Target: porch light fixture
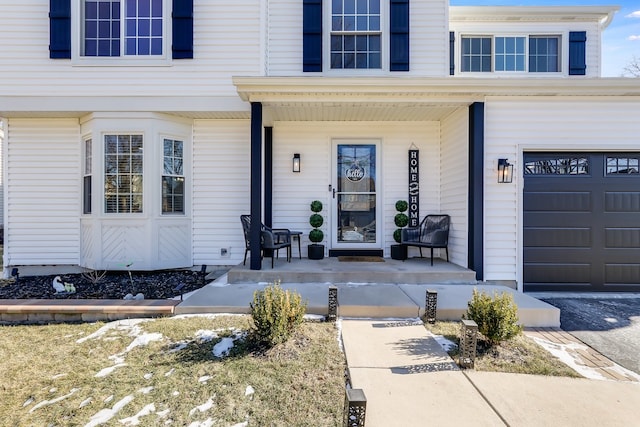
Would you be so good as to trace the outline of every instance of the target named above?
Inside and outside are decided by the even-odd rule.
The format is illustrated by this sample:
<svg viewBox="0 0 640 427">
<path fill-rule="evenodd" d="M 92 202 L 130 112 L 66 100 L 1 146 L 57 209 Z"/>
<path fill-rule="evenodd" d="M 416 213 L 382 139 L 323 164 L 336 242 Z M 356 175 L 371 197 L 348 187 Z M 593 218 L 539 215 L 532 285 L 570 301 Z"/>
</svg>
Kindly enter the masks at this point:
<svg viewBox="0 0 640 427">
<path fill-rule="evenodd" d="M 296 173 L 299 173 L 301 170 L 300 154 L 299 153 L 295 153 L 293 156 L 293 158 L 292 163 L 293 161 L 292 167 L 292 171 Z"/>
<path fill-rule="evenodd" d="M 498 160 L 498 183 L 512 183 L 513 175 L 513 164 L 510 164 L 506 158 L 502 158 Z"/>
</svg>

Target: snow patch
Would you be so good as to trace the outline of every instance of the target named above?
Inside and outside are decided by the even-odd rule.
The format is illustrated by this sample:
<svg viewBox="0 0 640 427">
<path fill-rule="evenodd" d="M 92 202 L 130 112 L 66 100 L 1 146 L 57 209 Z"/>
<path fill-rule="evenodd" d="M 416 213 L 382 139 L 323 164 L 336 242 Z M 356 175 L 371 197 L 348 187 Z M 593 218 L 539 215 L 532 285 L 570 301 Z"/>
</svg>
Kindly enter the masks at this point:
<svg viewBox="0 0 640 427">
<path fill-rule="evenodd" d="M 432 336 L 445 352 L 448 352 L 458 347 L 456 343 L 448 339 L 441 335 L 433 335 L 432 333 Z"/>
<path fill-rule="evenodd" d="M 198 382 L 202 383 L 206 383 L 208 380 L 212 378 L 211 376 L 207 375 L 203 376 L 198 379 Z"/>
<path fill-rule="evenodd" d="M 50 400 L 45 400 L 37 404 L 29 410 L 29 413 L 31 413 L 38 409 L 42 407 L 51 405 L 61 401 L 71 396 L 81 389 L 77 388 L 73 388 L 69 393 L 63 396 Z"/>
<path fill-rule="evenodd" d="M 119 363 L 115 365 L 114 366 L 105 368 L 98 372 L 95 376 L 95 377 L 99 378 L 104 377 L 110 374 L 118 368 L 123 367 L 128 365 L 125 363 Z"/>
<path fill-rule="evenodd" d="M 97 413 L 93 415 L 90 419 L 89 423 L 86 424 L 85 427 L 94 427 L 105 423 L 112 419 L 122 408 L 131 402 L 134 398 L 131 394 L 118 401 L 112 408 L 106 408 L 101 410 Z"/>
<path fill-rule="evenodd" d="M 254 388 L 252 386 L 248 385 L 246 388 L 245 392 L 245 396 L 249 396 L 254 394 L 255 392 Z"/>
<path fill-rule="evenodd" d="M 153 392 L 154 388 L 153 386 L 148 386 L 150 387 L 145 387 L 138 390 L 139 393 L 144 394 L 149 394 L 152 390 Z"/>
<path fill-rule="evenodd" d="M 92 402 L 92 398 L 90 397 L 80 403 L 79 408 L 82 408 L 88 405 Z"/>
<path fill-rule="evenodd" d="M 174 373 L 175 369 L 176 368 L 173 368 L 171 369 L 163 375 L 166 377 L 168 377 Z"/>
<path fill-rule="evenodd" d="M 232 426 L 230 427 L 247 427 L 248 425 L 248 421 L 246 421 L 244 422 L 235 424 Z"/>
<path fill-rule="evenodd" d="M 230 351 L 234 346 L 234 338 L 229 337 L 225 337 L 213 347 L 213 356 L 220 358 L 228 355 Z"/>
<path fill-rule="evenodd" d="M 203 413 L 204 412 L 212 408 L 214 403 L 212 398 L 209 399 L 209 400 L 201 405 L 197 406 L 189 411 L 189 416 L 191 416 L 197 412 Z"/>
<path fill-rule="evenodd" d="M 214 331 L 210 330 L 198 330 L 195 334 L 196 338 L 203 342 L 208 342 L 218 338 L 218 334 Z"/>
<path fill-rule="evenodd" d="M 153 373 L 148 373 L 143 376 L 144 379 L 149 380 L 153 377 Z"/>
<path fill-rule="evenodd" d="M 140 425 L 140 417 L 147 416 L 155 412 L 155 405 L 152 403 L 143 407 L 138 413 L 131 417 L 125 418 L 118 421 L 125 425 Z"/>
<path fill-rule="evenodd" d="M 132 343 L 125 349 L 125 353 L 129 352 L 135 348 L 141 346 L 145 346 L 154 341 L 162 340 L 163 336 L 159 333 L 145 333 L 136 337 Z"/>
</svg>

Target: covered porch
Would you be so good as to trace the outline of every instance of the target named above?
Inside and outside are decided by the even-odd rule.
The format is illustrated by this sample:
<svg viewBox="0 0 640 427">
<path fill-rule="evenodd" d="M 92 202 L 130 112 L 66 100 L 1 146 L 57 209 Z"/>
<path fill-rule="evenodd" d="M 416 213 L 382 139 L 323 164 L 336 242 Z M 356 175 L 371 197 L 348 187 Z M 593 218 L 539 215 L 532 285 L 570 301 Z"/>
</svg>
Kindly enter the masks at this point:
<svg viewBox="0 0 640 427">
<path fill-rule="evenodd" d="M 444 87 L 430 86 L 423 80 L 348 78 L 247 78 L 234 78 L 239 95 L 251 104 L 251 182 L 250 214 L 270 227 L 302 231 L 303 258 L 306 254 L 309 226 L 309 203 L 316 199 L 323 203 L 325 256 L 363 254 L 368 251 L 390 262 L 390 246 L 395 243 L 393 239 L 396 200 L 409 200 L 412 196 L 410 185 L 415 185 L 419 208 L 418 221 L 428 214 L 445 213 L 452 217 L 449 248 L 451 268 L 469 269 L 476 279 L 482 279 L 482 227 L 483 109 L 482 96 L 474 90 L 467 91 L 448 85 Z M 343 218 L 345 204 L 341 198 L 340 155 L 344 146 L 362 146 L 373 147 L 367 156 L 376 158 L 377 163 L 369 164 L 369 171 L 375 168 L 376 176 L 368 176 L 360 169 L 368 183 L 367 215 L 351 216 L 351 224 Z M 412 150 L 419 152 L 421 169 L 418 182 L 408 182 L 409 168 L 408 153 Z M 260 252 L 260 224 L 256 222 L 250 233 L 251 254 Z M 251 270 L 267 272 L 258 258 L 254 256 L 238 276 L 247 278 Z M 363 242 L 355 239 L 352 230 L 371 229 L 370 224 L 375 224 Z M 292 158 L 297 159 L 300 169 L 292 171 Z M 421 272 L 416 272 L 412 282 L 419 284 Z M 417 250 L 412 248 L 408 257 L 416 256 Z M 351 207 L 352 211 L 365 211 L 362 207 Z M 350 239 L 344 238 L 346 229 Z M 405 271 L 399 275 L 412 275 Z"/>
</svg>

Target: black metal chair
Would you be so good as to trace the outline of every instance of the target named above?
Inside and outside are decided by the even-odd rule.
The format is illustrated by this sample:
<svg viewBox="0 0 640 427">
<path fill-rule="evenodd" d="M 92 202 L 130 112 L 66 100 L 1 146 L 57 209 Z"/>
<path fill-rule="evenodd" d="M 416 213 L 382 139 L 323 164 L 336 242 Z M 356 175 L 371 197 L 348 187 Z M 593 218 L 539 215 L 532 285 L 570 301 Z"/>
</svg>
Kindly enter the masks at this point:
<svg viewBox="0 0 640 427">
<path fill-rule="evenodd" d="M 450 216 L 443 214 L 441 215 L 427 215 L 421 222 L 418 227 L 402 229 L 401 238 L 401 244 L 408 246 L 417 246 L 420 250 L 420 257 L 423 257 L 422 252 L 423 247 L 431 249 L 431 265 L 433 265 L 433 252 L 434 248 L 444 248 L 446 252 L 446 260 L 449 261 L 448 250 L 448 240 L 450 224 Z"/>
<path fill-rule="evenodd" d="M 279 249 L 286 248 L 287 250 L 287 261 L 290 262 L 291 258 L 291 235 L 289 229 L 273 229 L 261 224 L 261 252 L 260 254 L 261 260 L 266 250 L 275 251 L 277 257 L 279 254 Z M 240 218 L 242 224 L 245 241 L 245 251 L 243 265 L 246 264 L 247 255 L 250 249 L 250 239 L 251 215 L 242 214 Z M 272 269 L 274 263 L 272 251 Z M 263 234 L 267 231 L 267 235 Z"/>
</svg>

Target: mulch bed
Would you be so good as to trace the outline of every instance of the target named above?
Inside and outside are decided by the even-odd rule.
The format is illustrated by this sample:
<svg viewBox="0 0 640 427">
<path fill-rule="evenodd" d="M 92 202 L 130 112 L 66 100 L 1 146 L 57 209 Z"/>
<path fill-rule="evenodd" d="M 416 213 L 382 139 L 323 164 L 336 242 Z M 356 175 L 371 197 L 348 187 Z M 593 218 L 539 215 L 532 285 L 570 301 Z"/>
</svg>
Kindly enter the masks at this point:
<svg viewBox="0 0 640 427">
<path fill-rule="evenodd" d="M 69 274 L 59 275 L 63 282 L 73 283 L 77 291 L 71 294 L 57 293 L 51 284 L 56 275 L 38 276 L 20 276 L 19 280 L 11 279 L 0 279 L 0 299 L 122 299 L 128 294 L 135 295 L 142 292 L 145 299 L 165 299 L 196 290 L 204 286 L 204 275 L 198 271 L 184 270 L 167 270 L 151 272 L 122 272 L 109 272 L 95 283 L 87 276 L 80 274 Z M 176 290 L 179 285 L 183 285 L 180 289 Z"/>
</svg>

